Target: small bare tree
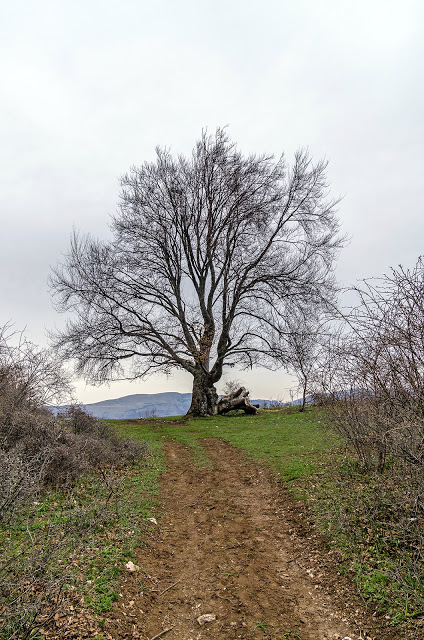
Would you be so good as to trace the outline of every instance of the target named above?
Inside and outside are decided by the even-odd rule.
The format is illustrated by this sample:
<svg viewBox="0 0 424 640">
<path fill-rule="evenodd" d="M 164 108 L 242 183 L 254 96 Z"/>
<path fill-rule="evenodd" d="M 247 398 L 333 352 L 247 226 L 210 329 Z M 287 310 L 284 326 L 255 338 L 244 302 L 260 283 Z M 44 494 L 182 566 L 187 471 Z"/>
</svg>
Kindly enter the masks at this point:
<svg viewBox="0 0 424 640">
<path fill-rule="evenodd" d="M 242 387 L 242 382 L 238 379 L 229 379 L 225 381 L 223 392 L 223 395 L 227 395 L 231 394 L 235 392 L 241 387 Z"/>
<path fill-rule="evenodd" d="M 121 179 L 122 190 L 120 212 L 112 221 L 113 241 L 105 243 L 75 234 L 65 264 L 55 270 L 51 282 L 58 309 L 75 313 L 65 330 L 55 337 L 55 345 L 65 357 L 76 359 L 78 373 L 95 383 L 116 378 L 142 378 L 156 371 L 169 372 L 175 368 L 184 369 L 193 375 L 192 416 L 217 413 L 217 394 L 214 385 L 220 380 L 225 365 L 252 366 L 260 360 L 273 357 L 271 346 L 281 316 L 285 316 L 287 304 L 296 306 L 321 304 L 322 299 L 333 295 L 332 263 L 340 244 L 334 201 L 329 201 L 325 162 L 313 163 L 306 151 L 298 151 L 290 168 L 283 157 L 276 161 L 270 156 L 242 155 L 223 129 L 218 129 L 214 135 L 203 134 L 189 158 L 172 156 L 168 150 L 157 149 L 157 161 L 134 168 Z"/>
<path fill-rule="evenodd" d="M 301 401 L 299 405 L 299 411 L 304 412 L 306 405 L 307 394 L 316 371 L 322 342 L 328 339 L 328 321 L 325 316 L 325 306 L 320 307 L 311 305 L 301 309 L 293 308 L 282 321 L 278 342 L 273 346 L 274 356 L 288 372 L 296 376 L 298 381 L 298 391 L 301 395 Z"/>
</svg>

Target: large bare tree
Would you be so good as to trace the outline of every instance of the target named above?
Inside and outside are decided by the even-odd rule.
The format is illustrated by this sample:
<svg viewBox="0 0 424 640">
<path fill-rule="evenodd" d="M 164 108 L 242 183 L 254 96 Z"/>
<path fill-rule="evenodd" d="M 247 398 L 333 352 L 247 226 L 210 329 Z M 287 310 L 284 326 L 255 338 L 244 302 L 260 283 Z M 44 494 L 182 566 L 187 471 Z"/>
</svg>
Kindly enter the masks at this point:
<svg viewBox="0 0 424 640">
<path fill-rule="evenodd" d="M 221 378 L 224 366 L 251 366 L 272 357 L 273 332 L 279 331 L 288 306 L 319 305 L 333 294 L 332 264 L 340 242 L 334 200 L 329 200 L 325 161 L 314 163 L 305 150 L 298 151 L 290 168 L 283 157 L 277 160 L 267 155 L 243 155 L 229 138 L 225 129 L 218 129 L 212 136 L 205 131 L 194 147 L 191 157 L 173 156 L 168 149 L 157 149 L 156 161 L 132 168 L 121 180 L 122 191 L 119 214 L 112 221 L 113 240 L 105 242 L 74 234 L 66 261 L 55 270 L 51 280 L 59 311 L 72 311 L 74 315 L 63 332 L 56 336 L 56 345 L 66 357 L 77 359 L 77 372 L 94 383 L 119 378 L 142 378 L 156 371 L 169 372 L 177 367 L 194 375 L 191 415 L 216 414 L 217 396 L 214 384 Z"/>
</svg>

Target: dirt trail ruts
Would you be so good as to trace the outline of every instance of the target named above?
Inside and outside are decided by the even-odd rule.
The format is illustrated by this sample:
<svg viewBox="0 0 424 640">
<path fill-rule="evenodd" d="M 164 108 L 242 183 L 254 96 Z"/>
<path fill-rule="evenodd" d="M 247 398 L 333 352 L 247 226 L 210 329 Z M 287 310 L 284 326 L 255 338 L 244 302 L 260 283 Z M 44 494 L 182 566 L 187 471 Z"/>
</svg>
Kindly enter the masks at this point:
<svg viewBox="0 0 424 640">
<path fill-rule="evenodd" d="M 114 638 L 137 638 L 144 640 L 159 637 L 169 640 L 258 640 L 319 640 L 349 637 L 354 640 L 377 636 L 368 629 L 369 636 L 361 627 L 363 615 L 349 588 L 337 574 L 329 554 L 307 522 L 302 519 L 301 507 L 288 498 L 271 474 L 250 462 L 234 448 L 216 438 L 202 441 L 212 464 L 207 468 L 197 468 L 188 449 L 176 443 L 167 443 L 168 470 L 162 477 L 161 497 L 165 505 L 165 515 L 137 556 L 140 572 L 123 575 L 120 599 L 104 630 Z M 217 619 L 202 625 L 196 619 L 205 614 L 212 614 Z"/>
</svg>

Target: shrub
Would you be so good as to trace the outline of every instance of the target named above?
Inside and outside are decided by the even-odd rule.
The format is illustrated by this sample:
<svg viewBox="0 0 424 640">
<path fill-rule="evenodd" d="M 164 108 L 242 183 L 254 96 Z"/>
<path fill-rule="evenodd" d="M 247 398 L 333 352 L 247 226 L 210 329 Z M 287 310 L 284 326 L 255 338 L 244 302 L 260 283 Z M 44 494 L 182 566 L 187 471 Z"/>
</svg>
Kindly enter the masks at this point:
<svg viewBox="0 0 424 640">
<path fill-rule="evenodd" d="M 355 289 L 359 302 L 348 318 L 347 331 L 332 342 L 327 351 L 327 358 L 321 367 L 321 386 L 317 389 L 319 398 L 326 398 L 331 408 L 331 421 L 353 446 L 363 467 L 383 470 L 388 457 L 395 457 L 407 464 L 420 467 L 424 465 L 424 264 L 421 257 L 411 271 L 401 267 L 375 281 L 366 281 L 362 289 Z"/>
<path fill-rule="evenodd" d="M 22 640 L 29 638 L 57 612 L 68 598 L 65 587 L 71 576 L 70 560 L 82 541 L 83 535 L 101 528 L 112 516 L 112 508 L 117 509 L 120 485 L 112 467 L 130 463 L 147 454 L 147 447 L 118 438 L 110 426 L 85 413 L 80 406 L 71 406 L 64 415 L 54 416 L 46 407 L 46 403 L 69 392 L 68 380 L 56 358 L 48 351 L 39 350 L 18 334 L 12 333 L 4 326 L 0 332 L 0 534 L 6 544 L 0 555 L 0 639 L 18 638 Z M 48 504 L 48 489 L 65 487 L 69 496 L 53 519 L 44 519 L 38 512 L 39 500 Z M 77 478 L 86 473 L 96 472 L 91 484 L 90 506 L 80 507 L 72 494 L 72 488 Z M 15 542 L 15 532 L 27 531 L 32 544 L 20 548 Z M 10 346 L 10 339 L 18 338 L 14 346 Z"/>
<path fill-rule="evenodd" d="M 71 561 L 83 541 L 84 535 L 92 535 L 115 517 L 119 502 L 120 483 L 112 467 L 133 462 L 147 453 L 147 447 L 117 438 L 110 426 L 83 412 L 80 407 L 71 407 L 65 415 L 55 417 L 47 410 L 34 401 L 34 394 L 24 394 L 13 368 L 2 369 L 0 381 L 0 534 L 5 544 L 0 554 L 0 639 L 10 640 L 14 638 L 21 640 L 36 637 L 37 630 L 47 624 L 73 595 L 66 587 L 79 567 Z M 48 504 L 48 490 L 54 487 L 65 487 L 70 496 L 62 505 L 61 511 L 52 518 L 44 520 L 38 512 L 40 501 Z M 77 478 L 86 473 L 99 471 L 93 479 L 89 506 L 81 507 L 72 494 L 72 488 Z M 15 542 L 15 532 L 27 531 L 32 543 L 23 547 Z"/>
</svg>

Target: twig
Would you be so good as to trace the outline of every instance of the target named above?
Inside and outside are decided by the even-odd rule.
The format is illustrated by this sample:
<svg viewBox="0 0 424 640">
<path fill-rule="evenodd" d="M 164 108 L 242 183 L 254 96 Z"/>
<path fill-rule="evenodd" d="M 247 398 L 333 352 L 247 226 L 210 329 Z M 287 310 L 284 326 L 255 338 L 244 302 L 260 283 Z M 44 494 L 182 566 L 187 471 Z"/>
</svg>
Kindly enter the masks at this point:
<svg viewBox="0 0 424 640">
<path fill-rule="evenodd" d="M 173 627 L 171 627 L 169 628 L 164 630 L 153 637 L 149 640 L 156 640 L 173 629 Z"/>
<path fill-rule="evenodd" d="M 157 595 L 161 596 L 166 592 L 175 586 L 182 581 L 182 578 L 176 582 L 172 584 L 165 589 Z"/>
<path fill-rule="evenodd" d="M 29 535 L 31 539 L 31 541 L 34 545 L 34 540 L 29 529 L 28 522 L 26 528 Z"/>
</svg>

